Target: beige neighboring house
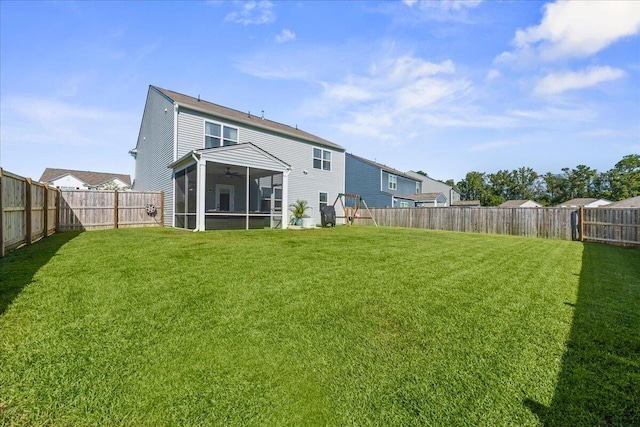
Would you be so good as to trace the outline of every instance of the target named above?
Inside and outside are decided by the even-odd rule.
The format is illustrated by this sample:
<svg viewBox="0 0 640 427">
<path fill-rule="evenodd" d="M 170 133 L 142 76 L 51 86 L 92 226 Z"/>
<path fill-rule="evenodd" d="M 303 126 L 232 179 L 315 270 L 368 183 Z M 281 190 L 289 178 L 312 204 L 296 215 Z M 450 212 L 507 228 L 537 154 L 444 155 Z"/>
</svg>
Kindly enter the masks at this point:
<svg viewBox="0 0 640 427">
<path fill-rule="evenodd" d="M 446 197 L 445 206 L 453 206 L 453 202 L 458 202 L 462 199 L 460 193 L 453 187 L 440 181 L 410 170 L 406 175 L 417 180 L 421 181 L 421 194 L 437 194 L 441 193 Z M 440 203 L 438 206 L 442 206 Z"/>
<path fill-rule="evenodd" d="M 607 208 L 640 208 L 640 196 L 630 198 L 626 199 L 606 205 Z"/>
<path fill-rule="evenodd" d="M 482 207 L 481 206 L 480 200 L 467 200 L 465 201 L 455 201 L 451 203 L 451 207 L 474 208 Z"/>
<path fill-rule="evenodd" d="M 498 207 L 503 208 L 533 208 L 542 207 L 542 205 L 534 201 L 530 200 L 509 200 L 499 205 Z"/>
<path fill-rule="evenodd" d="M 131 180 L 130 175 L 99 172 L 83 171 L 64 169 L 46 168 L 41 177 L 40 182 L 46 183 L 52 186 L 57 187 L 63 190 L 122 190 L 131 188 Z"/>
<path fill-rule="evenodd" d="M 555 207 L 566 208 L 577 208 L 582 207 L 589 208 L 602 206 L 611 204 L 611 202 L 607 200 L 603 199 L 589 198 L 574 198 L 557 205 Z"/>
</svg>

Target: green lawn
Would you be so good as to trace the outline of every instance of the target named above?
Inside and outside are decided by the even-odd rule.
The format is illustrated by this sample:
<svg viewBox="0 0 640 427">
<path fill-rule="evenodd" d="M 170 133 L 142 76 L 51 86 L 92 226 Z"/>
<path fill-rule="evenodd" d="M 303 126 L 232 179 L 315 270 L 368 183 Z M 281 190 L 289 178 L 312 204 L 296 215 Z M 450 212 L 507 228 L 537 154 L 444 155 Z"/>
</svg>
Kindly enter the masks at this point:
<svg viewBox="0 0 640 427">
<path fill-rule="evenodd" d="M 167 229 L 134 229 L 59 234 L 0 258 L 0 425 L 93 426 L 325 425 L 332 426 L 432 425 L 437 426 L 640 426 L 640 250 L 562 241 L 390 228 L 338 227 L 334 229 L 233 231 L 193 233 Z"/>
</svg>

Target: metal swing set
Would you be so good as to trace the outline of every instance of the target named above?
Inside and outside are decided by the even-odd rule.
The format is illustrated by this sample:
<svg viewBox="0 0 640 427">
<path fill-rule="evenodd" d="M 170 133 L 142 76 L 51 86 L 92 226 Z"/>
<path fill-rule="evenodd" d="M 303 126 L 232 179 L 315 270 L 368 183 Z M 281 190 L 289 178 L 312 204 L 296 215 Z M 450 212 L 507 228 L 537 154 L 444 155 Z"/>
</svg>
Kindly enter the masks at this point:
<svg viewBox="0 0 640 427">
<path fill-rule="evenodd" d="M 336 216 L 336 218 L 344 218 L 346 223 L 350 226 L 354 224 L 356 220 L 368 219 L 372 220 L 374 224 L 377 228 L 377 224 L 370 211 L 364 199 L 359 194 L 339 193 L 333 204 L 334 208 L 339 201 L 345 215 L 341 216 Z M 362 216 L 360 212 L 364 206 L 364 208 L 369 216 Z"/>
</svg>

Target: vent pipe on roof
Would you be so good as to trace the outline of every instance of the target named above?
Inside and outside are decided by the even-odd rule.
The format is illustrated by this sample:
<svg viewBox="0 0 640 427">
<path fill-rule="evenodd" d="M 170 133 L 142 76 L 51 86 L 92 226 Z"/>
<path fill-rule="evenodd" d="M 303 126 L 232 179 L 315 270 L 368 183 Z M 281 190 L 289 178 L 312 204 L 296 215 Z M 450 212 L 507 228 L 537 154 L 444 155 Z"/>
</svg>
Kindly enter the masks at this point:
<svg viewBox="0 0 640 427">
<path fill-rule="evenodd" d="M 261 110 L 262 114 L 261 115 L 261 119 L 264 120 L 264 110 Z"/>
<path fill-rule="evenodd" d="M 200 94 L 198 94 L 198 96 L 197 101 L 200 102 L 201 101 L 200 96 Z"/>
</svg>

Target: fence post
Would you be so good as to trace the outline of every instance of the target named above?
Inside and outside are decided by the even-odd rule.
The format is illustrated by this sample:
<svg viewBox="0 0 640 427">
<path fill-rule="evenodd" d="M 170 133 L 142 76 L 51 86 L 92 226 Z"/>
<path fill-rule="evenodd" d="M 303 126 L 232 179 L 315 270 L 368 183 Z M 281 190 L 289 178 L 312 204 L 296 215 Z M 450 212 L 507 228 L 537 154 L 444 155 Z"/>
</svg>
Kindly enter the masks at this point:
<svg viewBox="0 0 640 427">
<path fill-rule="evenodd" d="M 0 168 L 0 258 L 4 256 L 5 252 L 4 239 L 4 218 L 3 213 L 4 209 L 3 202 L 3 185 L 2 187 L 3 175 L 2 168 Z"/>
<path fill-rule="evenodd" d="M 584 222 L 584 206 L 580 206 L 579 211 L 579 221 L 580 239 L 581 243 L 585 241 L 584 229 L 585 231 Z"/>
<path fill-rule="evenodd" d="M 55 227 L 56 233 L 62 232 L 61 231 L 60 224 L 61 220 L 60 216 L 62 215 L 61 202 L 62 204 L 61 190 L 58 186 L 56 189 L 56 213 L 55 217 L 56 219 Z"/>
<path fill-rule="evenodd" d="M 119 224 L 119 213 L 118 194 L 118 190 L 114 190 L 114 228 L 118 228 Z"/>
<path fill-rule="evenodd" d="M 160 226 L 164 228 L 164 192 L 161 192 L 160 195 Z"/>
<path fill-rule="evenodd" d="M 25 190 L 26 194 L 25 201 L 25 218 L 26 232 L 25 241 L 26 245 L 32 245 L 32 182 L 31 178 L 25 178 Z"/>
<path fill-rule="evenodd" d="M 48 237 L 48 193 L 49 189 L 47 184 L 45 184 L 43 188 L 43 227 L 44 228 L 43 233 L 43 237 Z"/>
</svg>

